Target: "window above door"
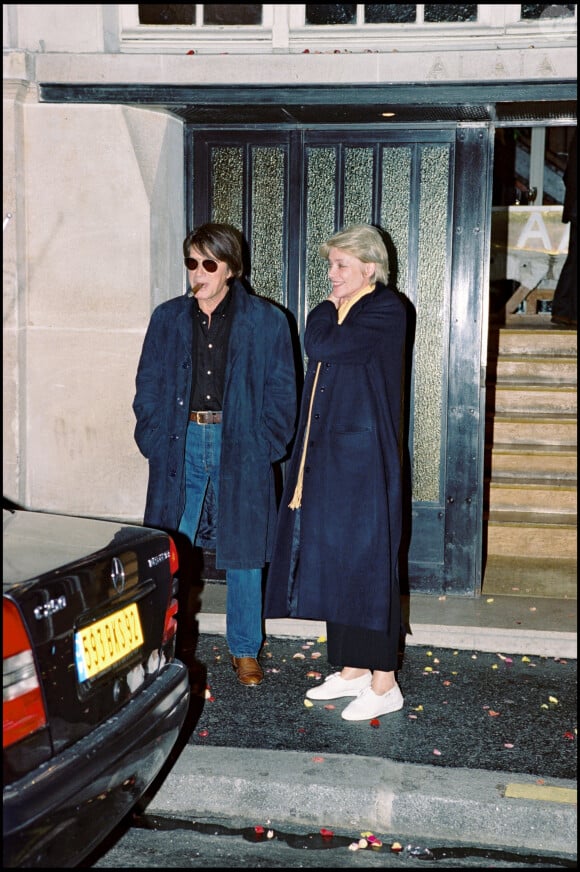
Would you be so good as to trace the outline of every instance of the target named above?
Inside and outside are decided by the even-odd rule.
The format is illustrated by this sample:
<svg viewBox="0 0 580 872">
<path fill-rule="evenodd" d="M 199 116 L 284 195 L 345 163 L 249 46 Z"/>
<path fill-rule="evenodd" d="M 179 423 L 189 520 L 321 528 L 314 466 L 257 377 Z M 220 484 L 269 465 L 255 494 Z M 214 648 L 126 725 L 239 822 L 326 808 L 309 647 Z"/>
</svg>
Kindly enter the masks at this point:
<svg viewBox="0 0 580 872">
<path fill-rule="evenodd" d="M 577 4 L 511 4 L 507 5 L 473 4 L 168 4 L 119 5 L 120 51 L 141 51 L 197 53 L 303 52 L 328 53 L 399 51 L 418 50 L 421 45 L 470 49 L 487 39 L 510 41 L 513 48 L 523 46 L 530 37 L 547 42 L 576 34 Z"/>
</svg>

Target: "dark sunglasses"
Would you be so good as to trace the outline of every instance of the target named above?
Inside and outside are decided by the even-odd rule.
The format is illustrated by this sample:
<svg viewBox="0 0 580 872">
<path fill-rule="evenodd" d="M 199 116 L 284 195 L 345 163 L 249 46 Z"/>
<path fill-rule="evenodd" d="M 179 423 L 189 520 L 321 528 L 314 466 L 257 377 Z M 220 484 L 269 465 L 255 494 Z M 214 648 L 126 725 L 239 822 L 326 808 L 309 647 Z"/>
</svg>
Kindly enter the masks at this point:
<svg viewBox="0 0 580 872">
<path fill-rule="evenodd" d="M 204 270 L 209 273 L 215 273 L 218 268 L 218 263 L 213 260 L 207 259 L 201 260 L 201 264 Z M 190 257 L 186 257 L 184 260 L 185 265 L 188 270 L 196 270 L 200 262 L 195 258 Z"/>
</svg>

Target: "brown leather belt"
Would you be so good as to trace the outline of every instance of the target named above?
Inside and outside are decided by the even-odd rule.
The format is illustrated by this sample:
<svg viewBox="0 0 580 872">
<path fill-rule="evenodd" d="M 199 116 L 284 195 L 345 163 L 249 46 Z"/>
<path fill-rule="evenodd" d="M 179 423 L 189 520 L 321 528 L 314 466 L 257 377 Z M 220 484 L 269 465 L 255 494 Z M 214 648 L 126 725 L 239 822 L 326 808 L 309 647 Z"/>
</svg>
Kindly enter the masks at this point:
<svg viewBox="0 0 580 872">
<path fill-rule="evenodd" d="M 222 411 L 192 411 L 190 414 L 190 421 L 200 424 L 216 424 L 222 422 Z"/>
</svg>

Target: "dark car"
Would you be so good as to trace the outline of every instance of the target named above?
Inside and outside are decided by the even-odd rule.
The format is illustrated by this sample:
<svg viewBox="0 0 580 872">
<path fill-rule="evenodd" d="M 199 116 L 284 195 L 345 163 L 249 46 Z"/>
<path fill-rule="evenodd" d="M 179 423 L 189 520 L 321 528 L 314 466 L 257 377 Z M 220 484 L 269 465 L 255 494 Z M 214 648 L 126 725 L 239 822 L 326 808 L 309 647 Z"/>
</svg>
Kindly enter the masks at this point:
<svg viewBox="0 0 580 872">
<path fill-rule="evenodd" d="M 3 862 L 5 867 L 71 867 L 77 865 L 103 840 L 142 797 L 171 753 L 187 714 L 190 692 L 188 670 L 175 656 L 177 597 L 177 550 L 171 537 L 160 530 L 108 521 L 10 508 L 3 512 Z"/>
</svg>

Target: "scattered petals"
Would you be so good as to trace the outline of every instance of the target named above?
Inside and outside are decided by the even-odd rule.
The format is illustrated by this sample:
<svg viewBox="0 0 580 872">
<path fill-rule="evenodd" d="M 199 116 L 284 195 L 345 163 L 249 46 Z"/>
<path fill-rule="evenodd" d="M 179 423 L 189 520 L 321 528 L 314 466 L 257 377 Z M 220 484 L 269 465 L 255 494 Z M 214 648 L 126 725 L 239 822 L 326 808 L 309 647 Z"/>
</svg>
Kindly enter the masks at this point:
<svg viewBox="0 0 580 872">
<path fill-rule="evenodd" d="M 403 850 L 403 846 L 398 842 L 396 841 L 391 844 L 391 851 L 396 852 L 400 852 Z"/>
<path fill-rule="evenodd" d="M 445 601 L 446 599 L 446 595 L 441 595 L 443 596 L 439 596 L 438 599 L 440 601 Z"/>
<path fill-rule="evenodd" d="M 450 686 L 452 681 L 446 680 L 442 682 L 444 686 Z"/>
<path fill-rule="evenodd" d="M 305 698 L 304 701 L 304 706 L 308 708 L 314 707 L 313 706 L 314 704 L 307 698 Z"/>
<path fill-rule="evenodd" d="M 530 606 L 529 611 L 534 612 L 538 609 L 535 607 L 531 607 Z"/>
<path fill-rule="evenodd" d="M 320 828 L 320 833 L 323 838 L 332 838 L 334 834 L 333 831 L 325 828 Z"/>
<path fill-rule="evenodd" d="M 436 756 L 441 756 L 442 754 L 442 752 L 441 751 L 437 749 L 433 749 L 433 754 Z"/>
<path fill-rule="evenodd" d="M 298 652 L 293 655 L 293 659 L 305 659 L 305 655 L 302 653 Z"/>
<path fill-rule="evenodd" d="M 553 703 L 554 704 L 558 704 L 558 702 L 559 702 L 557 698 L 553 696 L 549 696 L 549 702 Z"/>
<path fill-rule="evenodd" d="M 502 660 L 506 660 L 506 656 L 499 653 L 497 653 L 496 656 L 500 658 Z"/>
<path fill-rule="evenodd" d="M 207 729 L 201 729 L 200 731 L 199 729 L 198 735 L 202 738 L 206 738 L 209 734 L 209 730 Z"/>
<path fill-rule="evenodd" d="M 530 662 L 530 658 L 525 655 L 521 657 L 522 661 L 523 662 Z"/>
<path fill-rule="evenodd" d="M 320 672 L 314 671 L 310 671 L 307 673 L 307 677 L 316 679 L 320 679 L 322 676 Z"/>
<path fill-rule="evenodd" d="M 417 715 L 413 714 L 409 714 L 408 717 L 410 719 L 417 719 Z"/>
<path fill-rule="evenodd" d="M 380 727 L 380 720 L 376 718 L 372 718 L 374 719 L 370 720 L 370 726 L 374 728 L 376 728 Z"/>
<path fill-rule="evenodd" d="M 269 829 L 266 834 L 267 838 L 270 839 L 274 838 L 274 831 L 271 829 Z"/>
<path fill-rule="evenodd" d="M 432 667 L 428 666 L 427 666 L 423 668 L 424 673 L 425 672 L 433 672 L 433 671 Z"/>
<path fill-rule="evenodd" d="M 486 599 L 486 603 L 492 603 L 494 602 L 494 598 L 492 597 Z"/>
<path fill-rule="evenodd" d="M 325 643 L 326 641 L 326 636 L 322 635 L 323 636 L 319 636 L 316 641 L 319 643 Z"/>
<path fill-rule="evenodd" d="M 414 711 L 423 711 L 423 705 L 419 705 L 413 708 Z"/>
<path fill-rule="evenodd" d="M 204 694 L 206 700 L 207 699 L 211 699 L 212 697 L 211 691 L 209 687 L 206 687 Z"/>
<path fill-rule="evenodd" d="M 494 670 L 497 670 L 499 668 L 497 664 L 492 664 L 492 667 L 490 667 Z"/>
<path fill-rule="evenodd" d="M 500 715 L 500 712 L 490 709 L 488 712 L 488 714 L 492 717 L 496 717 Z"/>
<path fill-rule="evenodd" d="M 574 740 L 575 737 L 573 732 L 569 731 L 566 731 L 563 735 L 564 738 L 570 740 Z"/>
<path fill-rule="evenodd" d="M 312 758 L 313 762 L 317 763 L 321 763 L 324 762 L 324 757 L 320 756 L 316 756 Z"/>
<path fill-rule="evenodd" d="M 359 846 L 357 842 L 353 842 L 349 844 L 348 848 L 349 850 L 354 852 L 359 850 Z"/>
<path fill-rule="evenodd" d="M 263 834 L 265 831 L 264 827 L 260 825 L 256 825 L 258 826 L 254 826 L 254 830 L 256 834 Z"/>
<path fill-rule="evenodd" d="M 368 847 L 368 843 L 366 839 L 365 838 L 361 838 L 358 842 L 358 846 L 359 848 L 364 849 Z"/>
<path fill-rule="evenodd" d="M 317 659 L 321 657 L 321 652 L 312 652 L 311 657 L 311 659 Z"/>
<path fill-rule="evenodd" d="M 431 657 L 433 656 L 433 654 L 431 650 L 429 650 L 426 652 L 426 656 Z"/>
<path fill-rule="evenodd" d="M 337 707 L 333 704 L 327 704 L 323 707 L 327 710 L 333 710 Z"/>
<path fill-rule="evenodd" d="M 540 706 L 541 708 L 546 710 L 549 709 L 549 706 L 545 703 Z"/>
<path fill-rule="evenodd" d="M 512 749 L 514 746 L 514 744 L 512 743 L 504 743 L 504 747 L 508 749 Z"/>
</svg>

